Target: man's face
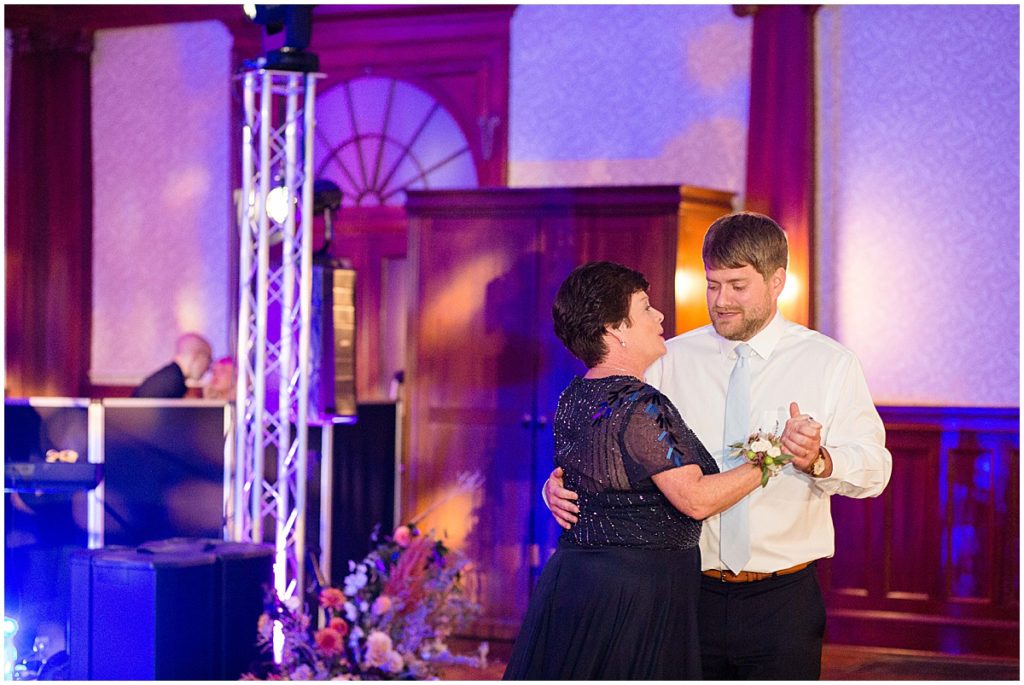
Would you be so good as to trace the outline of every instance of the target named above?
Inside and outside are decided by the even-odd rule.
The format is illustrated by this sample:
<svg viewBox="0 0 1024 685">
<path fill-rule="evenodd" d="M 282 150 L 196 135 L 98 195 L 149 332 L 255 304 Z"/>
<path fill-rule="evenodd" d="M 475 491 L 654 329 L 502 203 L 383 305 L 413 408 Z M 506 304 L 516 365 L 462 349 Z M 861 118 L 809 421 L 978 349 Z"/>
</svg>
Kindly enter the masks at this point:
<svg viewBox="0 0 1024 685">
<path fill-rule="evenodd" d="M 766 280 L 750 264 L 739 268 L 716 269 L 706 268 L 707 289 L 706 293 L 709 316 L 716 332 L 727 340 L 748 341 L 769 322 L 777 310 L 777 300 L 785 281 L 785 270 L 780 268 Z"/>
<path fill-rule="evenodd" d="M 200 380 L 209 368 L 212 360 L 212 353 L 205 351 L 197 351 L 192 355 L 186 375 L 189 379 L 196 380 Z"/>
</svg>

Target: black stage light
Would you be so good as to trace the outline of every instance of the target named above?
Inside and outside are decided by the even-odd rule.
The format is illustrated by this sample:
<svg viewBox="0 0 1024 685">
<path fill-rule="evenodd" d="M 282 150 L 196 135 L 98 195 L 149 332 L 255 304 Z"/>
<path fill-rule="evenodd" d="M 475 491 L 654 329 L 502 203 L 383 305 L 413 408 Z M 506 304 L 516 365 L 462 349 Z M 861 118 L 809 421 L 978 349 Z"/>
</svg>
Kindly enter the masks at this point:
<svg viewBox="0 0 1024 685">
<path fill-rule="evenodd" d="M 292 71 L 311 72 L 319 70 L 319 61 L 316 55 L 305 51 L 311 42 L 313 5 L 265 5 L 245 4 L 244 10 L 249 19 L 264 27 L 266 35 L 273 35 L 285 30 L 284 45 L 276 50 L 272 50 L 262 57 L 246 62 L 247 67 Z"/>
<path fill-rule="evenodd" d="M 336 184 L 326 179 L 317 179 L 314 183 L 313 209 L 314 215 L 323 213 L 324 219 L 324 243 L 314 256 L 315 260 L 330 255 L 330 248 L 333 237 L 333 214 L 341 207 L 342 199 L 342 192 Z"/>
<path fill-rule="evenodd" d="M 338 186 L 330 180 L 324 179 L 317 179 L 314 183 L 314 213 L 318 213 L 325 210 L 335 210 L 340 208 L 342 200 L 342 193 Z"/>
</svg>

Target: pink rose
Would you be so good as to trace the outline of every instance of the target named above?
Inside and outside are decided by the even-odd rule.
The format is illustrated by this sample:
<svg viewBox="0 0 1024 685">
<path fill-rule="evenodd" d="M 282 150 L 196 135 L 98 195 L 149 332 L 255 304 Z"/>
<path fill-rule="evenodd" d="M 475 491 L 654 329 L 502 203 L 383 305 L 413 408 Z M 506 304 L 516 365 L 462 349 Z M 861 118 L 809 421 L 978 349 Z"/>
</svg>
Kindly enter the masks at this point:
<svg viewBox="0 0 1024 685">
<path fill-rule="evenodd" d="M 322 590 L 319 598 L 321 606 L 325 608 L 339 610 L 343 608 L 346 600 L 346 598 L 342 591 L 332 587 L 329 587 Z"/>
<path fill-rule="evenodd" d="M 410 544 L 412 536 L 411 530 L 408 526 L 402 525 L 395 529 L 393 535 L 393 539 L 400 547 L 405 548 Z"/>
</svg>

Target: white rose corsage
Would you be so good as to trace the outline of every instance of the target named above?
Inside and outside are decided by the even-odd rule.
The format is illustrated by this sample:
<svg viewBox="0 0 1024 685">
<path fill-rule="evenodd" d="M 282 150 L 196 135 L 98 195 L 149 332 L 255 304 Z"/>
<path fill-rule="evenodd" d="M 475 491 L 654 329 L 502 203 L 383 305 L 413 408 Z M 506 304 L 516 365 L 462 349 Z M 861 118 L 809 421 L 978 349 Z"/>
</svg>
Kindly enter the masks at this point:
<svg viewBox="0 0 1024 685">
<path fill-rule="evenodd" d="M 761 472 L 761 487 L 765 487 L 769 479 L 777 474 L 788 461 L 792 459 L 793 455 L 783 453 L 779 436 L 759 430 L 749 436 L 745 442 L 741 443 L 737 442 L 728 446 L 733 449 L 729 456 L 744 456 L 748 462 L 760 468 Z"/>
</svg>

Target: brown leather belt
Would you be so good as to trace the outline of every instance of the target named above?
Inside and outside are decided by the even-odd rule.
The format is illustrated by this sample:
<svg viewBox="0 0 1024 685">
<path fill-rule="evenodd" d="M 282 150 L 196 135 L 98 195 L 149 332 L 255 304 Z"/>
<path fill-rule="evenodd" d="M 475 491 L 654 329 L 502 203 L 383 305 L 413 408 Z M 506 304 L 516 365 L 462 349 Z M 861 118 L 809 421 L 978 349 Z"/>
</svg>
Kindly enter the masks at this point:
<svg viewBox="0 0 1024 685">
<path fill-rule="evenodd" d="M 796 573 L 808 567 L 814 561 L 809 561 L 788 568 L 773 572 L 762 572 L 742 571 L 737 574 L 727 570 L 709 570 L 703 571 L 703 575 L 723 582 L 736 583 L 746 583 L 759 581 L 774 577 Z"/>
</svg>

